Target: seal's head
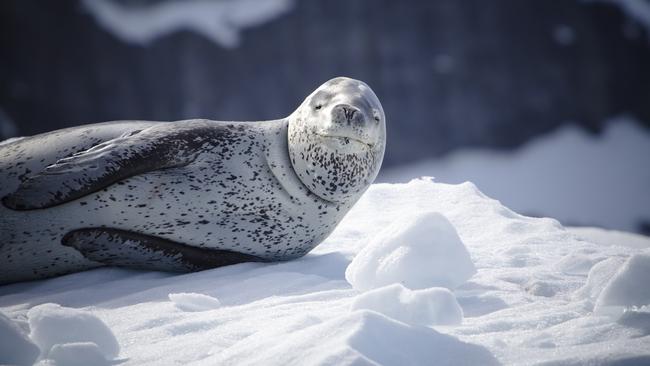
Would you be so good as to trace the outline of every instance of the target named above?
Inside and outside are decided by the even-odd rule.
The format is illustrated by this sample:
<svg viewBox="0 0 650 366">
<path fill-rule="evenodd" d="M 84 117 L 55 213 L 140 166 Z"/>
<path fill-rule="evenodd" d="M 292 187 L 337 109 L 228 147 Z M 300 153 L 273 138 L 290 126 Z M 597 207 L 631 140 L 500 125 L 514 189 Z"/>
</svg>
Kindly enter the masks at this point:
<svg viewBox="0 0 650 366">
<path fill-rule="evenodd" d="M 359 197 L 375 179 L 382 163 L 386 143 L 385 115 L 379 100 L 372 90 L 363 82 L 343 77 L 339 77 L 328 81 L 315 90 L 289 118 L 289 155 L 295 171 L 299 178 L 314 194 L 328 201 L 340 203 L 351 201 Z"/>
</svg>

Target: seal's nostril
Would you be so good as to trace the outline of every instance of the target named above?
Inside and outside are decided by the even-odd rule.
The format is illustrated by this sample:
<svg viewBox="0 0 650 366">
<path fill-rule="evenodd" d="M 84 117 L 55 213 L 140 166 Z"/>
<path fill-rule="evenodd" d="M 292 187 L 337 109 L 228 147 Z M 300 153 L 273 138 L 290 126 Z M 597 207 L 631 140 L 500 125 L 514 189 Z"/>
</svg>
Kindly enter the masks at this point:
<svg viewBox="0 0 650 366">
<path fill-rule="evenodd" d="M 336 105 L 335 111 L 336 109 L 336 113 L 338 113 L 340 117 L 343 117 L 345 121 L 349 123 L 354 121 L 358 116 L 359 111 L 358 109 L 354 107 L 349 105 L 342 104 L 337 106 Z"/>
</svg>

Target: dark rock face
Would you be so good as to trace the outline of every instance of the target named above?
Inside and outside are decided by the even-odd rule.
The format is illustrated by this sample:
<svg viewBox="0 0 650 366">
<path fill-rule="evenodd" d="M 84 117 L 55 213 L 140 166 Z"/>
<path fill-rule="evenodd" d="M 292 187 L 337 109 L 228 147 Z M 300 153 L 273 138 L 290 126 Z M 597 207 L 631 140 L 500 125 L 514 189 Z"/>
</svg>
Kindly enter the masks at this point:
<svg viewBox="0 0 650 366">
<path fill-rule="evenodd" d="M 575 121 L 596 132 L 607 117 L 624 112 L 650 122 L 650 36 L 610 4 L 583 1 L 481 0 L 400 1 L 380 0 L 357 1 L 339 0 L 297 1 L 294 10 L 260 26 L 243 30 L 242 45 L 233 49 L 224 48 L 195 33 L 179 32 L 159 38 L 145 47 L 122 42 L 99 26 L 78 1 L 13 0 L 0 2 L 0 109 L 15 122 L 21 136 L 79 124 L 118 119 L 171 120 L 200 117 L 222 120 L 255 120 L 279 118 L 291 113 L 314 87 L 335 76 L 344 75 L 366 81 L 375 91 L 384 105 L 388 123 L 388 143 L 385 164 L 389 165 L 444 153 L 456 147 L 472 145 L 512 147 L 568 121 Z"/>
</svg>

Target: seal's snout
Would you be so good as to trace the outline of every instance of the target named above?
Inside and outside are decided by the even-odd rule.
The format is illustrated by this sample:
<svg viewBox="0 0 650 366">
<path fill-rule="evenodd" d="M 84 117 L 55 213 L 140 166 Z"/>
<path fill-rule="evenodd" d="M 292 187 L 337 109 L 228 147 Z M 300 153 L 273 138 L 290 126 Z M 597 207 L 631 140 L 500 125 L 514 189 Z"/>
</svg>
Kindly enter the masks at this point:
<svg viewBox="0 0 650 366">
<path fill-rule="evenodd" d="M 333 120 L 336 124 L 355 125 L 362 127 L 365 123 L 365 117 L 361 111 L 357 108 L 347 104 L 338 104 L 332 108 L 332 114 Z"/>
</svg>

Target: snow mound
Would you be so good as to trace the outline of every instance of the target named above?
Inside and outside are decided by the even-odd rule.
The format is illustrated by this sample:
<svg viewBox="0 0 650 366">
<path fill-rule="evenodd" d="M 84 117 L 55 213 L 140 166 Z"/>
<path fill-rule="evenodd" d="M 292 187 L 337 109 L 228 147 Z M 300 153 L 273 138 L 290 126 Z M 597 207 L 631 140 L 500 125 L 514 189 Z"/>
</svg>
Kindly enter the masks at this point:
<svg viewBox="0 0 650 366">
<path fill-rule="evenodd" d="M 291 333 L 280 339 L 265 337 L 261 339 L 254 354 L 250 353 L 251 346 L 248 338 L 223 352 L 223 359 L 217 364 L 237 364 L 254 365 L 258 364 L 289 365 L 404 365 L 433 364 L 441 366 L 448 365 L 498 365 L 497 361 L 491 353 L 481 346 L 463 342 L 454 337 L 442 334 L 430 328 L 424 327 L 414 327 L 388 318 L 378 313 L 363 310 L 353 312 L 313 326 Z"/>
<path fill-rule="evenodd" d="M 63 307 L 57 304 L 47 303 L 31 308 L 27 314 L 31 331 L 30 338 L 40 347 L 42 355 L 47 355 L 54 345 L 81 342 L 92 342 L 97 345 L 106 358 L 115 358 L 119 353 L 119 345 L 111 330 L 97 317 L 91 313 L 71 308 Z M 64 356 L 69 350 L 65 349 L 60 351 Z"/>
<path fill-rule="evenodd" d="M 0 364 L 32 365 L 39 355 L 39 350 L 37 346 L 30 341 L 19 326 L 1 312 L 0 313 Z"/>
<path fill-rule="evenodd" d="M 462 310 L 454 295 L 447 288 L 432 288 L 420 290 L 410 290 L 399 284 L 395 284 L 369 291 L 358 296 L 350 306 L 353 311 L 362 309 L 375 311 L 388 317 L 408 324 L 428 326 L 435 325 L 456 325 L 462 322 L 463 315 Z"/>
<path fill-rule="evenodd" d="M 371 240 L 354 259 L 348 267 L 345 274 L 347 280 L 355 289 L 363 291 L 395 283 L 401 283 L 412 290 L 433 287 L 456 288 L 477 272 L 468 252 L 453 226 L 444 215 L 434 212 L 426 212 L 415 215 L 410 215 L 395 221 Z"/>
<path fill-rule="evenodd" d="M 455 151 L 443 157 L 383 170 L 378 179 L 384 182 L 404 182 L 423 175 L 434 175 L 438 182 L 450 183 L 473 182 L 485 194 L 500 201 L 506 206 L 520 213 L 538 216 L 552 217 L 570 225 L 596 226 L 629 231 L 640 230 L 639 223 L 650 221 L 650 171 L 647 159 L 650 154 L 650 132 L 638 122 L 627 118 L 619 118 L 610 120 L 601 134 L 596 136 L 586 130 L 573 126 L 564 126 L 549 134 L 532 140 L 514 151 L 505 152 L 496 150 L 469 148 Z M 607 166 L 607 174 L 603 174 L 603 166 Z"/>
<path fill-rule="evenodd" d="M 171 293 L 168 295 L 170 302 L 171 300 L 178 309 L 189 312 L 197 312 L 211 310 L 219 308 L 221 305 L 220 301 L 216 298 L 207 295 L 196 293 Z"/>
<path fill-rule="evenodd" d="M 629 258 L 620 270 L 614 275 L 600 294 L 596 303 L 596 311 L 603 311 L 607 312 L 607 307 L 626 307 L 650 305 L 650 286 L 647 285 L 650 278 L 650 254 L 636 254 Z"/>
<path fill-rule="evenodd" d="M 58 366 L 87 366 L 91 365 L 96 366 L 106 366 L 111 364 L 106 359 L 102 351 L 97 344 L 90 342 L 78 342 L 74 343 L 57 344 L 52 347 L 49 353 L 48 358 L 52 360 Z"/>
<path fill-rule="evenodd" d="M 607 285 L 609 280 L 615 275 L 625 262 L 625 258 L 616 257 L 603 260 L 594 265 L 589 272 L 587 278 L 585 285 L 575 292 L 578 298 L 587 298 L 595 301 L 603 290 Z"/>
</svg>

